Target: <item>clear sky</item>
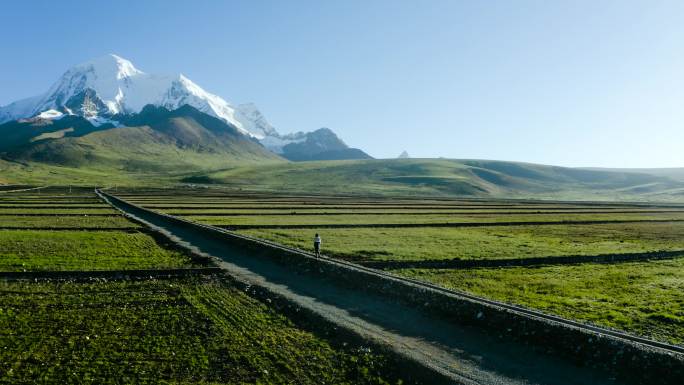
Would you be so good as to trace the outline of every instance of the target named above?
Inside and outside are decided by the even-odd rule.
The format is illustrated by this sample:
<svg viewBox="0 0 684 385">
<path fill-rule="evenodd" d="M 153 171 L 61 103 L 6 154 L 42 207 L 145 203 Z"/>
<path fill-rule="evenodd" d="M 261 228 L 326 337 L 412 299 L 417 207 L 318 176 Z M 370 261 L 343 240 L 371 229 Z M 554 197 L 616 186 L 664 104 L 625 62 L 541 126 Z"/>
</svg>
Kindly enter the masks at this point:
<svg viewBox="0 0 684 385">
<path fill-rule="evenodd" d="M 510 160 L 571 166 L 642 167 L 684 167 L 684 1 L 573 0 L 540 1 L 398 1 L 293 1 L 48 1 L 5 1 L 0 9 L 0 105 L 43 92 L 70 66 L 112 52 L 131 60 L 141 70 L 153 73 L 182 73 L 206 89 L 234 103 L 255 102 L 280 133 L 331 127 L 350 145 L 360 147 L 376 157 L 395 157 L 404 149 L 414 157 L 476 158 Z"/>
</svg>

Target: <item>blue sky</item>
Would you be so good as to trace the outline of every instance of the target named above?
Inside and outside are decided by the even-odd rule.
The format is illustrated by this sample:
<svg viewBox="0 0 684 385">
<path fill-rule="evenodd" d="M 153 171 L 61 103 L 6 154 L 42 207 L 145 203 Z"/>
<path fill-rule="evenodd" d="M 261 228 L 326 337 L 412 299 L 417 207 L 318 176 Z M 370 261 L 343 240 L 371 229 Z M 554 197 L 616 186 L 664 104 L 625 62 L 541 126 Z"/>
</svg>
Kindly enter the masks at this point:
<svg viewBox="0 0 684 385">
<path fill-rule="evenodd" d="M 191 1 L 5 1 L 1 11 L 0 105 L 43 92 L 70 66 L 112 52 L 131 60 L 138 68 L 151 73 L 182 73 L 206 89 L 234 103 L 255 102 L 279 132 L 306 131 L 325 126 L 332 128 L 350 145 L 360 147 L 376 157 L 395 157 L 404 149 L 415 157 L 503 159 L 570 166 L 641 167 L 684 167 L 684 16 L 684 1 L 396 1 Z"/>
</svg>

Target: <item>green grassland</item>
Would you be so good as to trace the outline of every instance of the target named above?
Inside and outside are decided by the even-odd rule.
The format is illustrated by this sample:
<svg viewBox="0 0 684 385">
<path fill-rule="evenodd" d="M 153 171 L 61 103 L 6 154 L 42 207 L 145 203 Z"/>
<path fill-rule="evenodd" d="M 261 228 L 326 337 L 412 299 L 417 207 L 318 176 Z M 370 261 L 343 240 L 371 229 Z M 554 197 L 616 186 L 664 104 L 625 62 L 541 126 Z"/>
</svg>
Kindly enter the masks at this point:
<svg viewBox="0 0 684 385">
<path fill-rule="evenodd" d="M 640 263 L 588 264 L 565 266 L 549 266 L 533 268 L 465 269 L 410 269 L 395 271 L 400 275 L 427 281 L 446 287 L 462 290 L 478 295 L 541 310 L 550 313 L 599 325 L 623 330 L 652 338 L 677 344 L 684 344 L 684 259 L 664 261 L 653 261 Z"/>
<path fill-rule="evenodd" d="M 108 208 L 102 207 L 104 208 L 85 208 L 81 209 L 73 208 L 41 208 L 43 209 L 35 208 L 0 208 L 0 214 L 33 214 L 56 215 L 61 215 L 65 214 L 70 215 L 81 215 L 85 216 L 91 214 L 118 214 L 118 212 L 110 207 Z"/>
<path fill-rule="evenodd" d="M 647 172 L 607 171 L 586 170 L 512 162 L 440 159 L 410 159 L 286 162 L 254 151 L 246 157 L 175 150 L 171 151 L 164 142 L 146 145 L 150 132 L 136 132 L 142 139 L 133 143 L 125 143 L 122 132 L 116 129 L 93 134 L 54 145 L 46 153 L 58 153 L 60 157 L 39 162 L 34 159 L 15 161 L 0 160 L 0 173 L 2 181 L 23 184 L 44 184 L 63 185 L 65 180 L 75 185 L 132 186 L 167 186 L 206 185 L 215 190 L 264 193 L 285 193 L 399 197 L 481 197 L 559 199 L 616 201 L 623 200 L 684 202 L 684 182 L 662 175 L 652 175 Z M 85 148 L 92 152 L 91 157 L 82 155 Z M 125 153 L 116 152 L 111 148 L 125 148 Z M 129 152 L 136 155 L 129 159 Z"/>
<path fill-rule="evenodd" d="M 633 253 L 684 249 L 684 223 L 670 220 L 681 220 L 684 216 L 676 207 L 641 206 L 634 204 L 513 201 L 509 200 L 478 200 L 462 201 L 423 199 L 348 198 L 266 195 L 239 198 L 223 196 L 218 188 L 154 194 L 152 190 L 139 196 L 132 190 L 126 198 L 163 212 L 175 214 L 198 222 L 219 225 L 305 225 L 322 227 L 302 229 L 241 229 L 240 233 L 311 251 L 314 232 L 320 233 L 323 239 L 323 253 L 328 256 L 359 262 L 370 261 L 409 261 L 463 259 L 474 260 Z M 415 269 L 393 270 L 398 274 L 469 292 L 488 298 L 514 303 L 569 318 L 614 328 L 672 343 L 684 344 L 684 293 L 684 258 L 665 261 L 629 262 L 492 269 Z M 643 222 L 625 223 L 521 225 L 470 227 L 429 227 L 430 223 L 487 222 L 635 221 Z M 323 228 L 327 224 L 372 225 L 411 223 L 425 226 L 410 228 L 373 227 L 363 228 Z"/>
<path fill-rule="evenodd" d="M 386 357 L 366 349 L 340 343 L 333 348 L 330 342 L 295 326 L 288 319 L 215 277 L 171 280 L 117 281 L 90 283 L 35 281 L 0 281 L 0 383 L 151 383 L 240 384 L 247 383 L 280 384 L 295 383 L 386 384 L 385 378 L 396 380 L 394 367 Z M 35 205 L 50 205 L 47 195 L 14 193 L 5 200 L 12 208 L 0 208 L 0 257 L 0 271 L 50 271 L 156 269 L 204 266 L 204 261 L 199 262 L 150 235 L 112 209 L 64 208 L 36 209 Z M 59 207 L 73 196 L 60 189 L 49 188 L 47 193 L 56 195 L 54 206 Z M 11 213 L 32 215 L 6 215 Z"/>
<path fill-rule="evenodd" d="M 0 271 L 73 270 L 108 270 L 129 269 L 174 268 L 192 265 L 190 258 L 182 253 L 166 249 L 158 245 L 152 237 L 143 233 L 116 231 L 77 231 L 17 230 L 0 230 Z"/>
<path fill-rule="evenodd" d="M 128 383 L 241 384 L 245 383 L 302 384 L 385 384 L 379 373 L 388 373 L 386 358 L 375 353 L 348 348 L 334 348 L 328 342 L 296 327 L 285 318 L 239 291 L 216 281 L 175 280 L 165 281 L 78 283 L 0 283 L 0 377 L 2 383 Z"/>
<path fill-rule="evenodd" d="M 120 215 L 104 216 L 69 216 L 47 215 L 45 216 L 0 216 L 0 228 L 63 228 L 84 229 L 117 228 L 134 228 L 139 226 Z"/>
<path fill-rule="evenodd" d="M 571 214 L 539 215 L 535 214 L 525 215 L 502 215 L 498 214 L 478 215 L 459 214 L 443 215 L 436 214 L 426 215 L 329 215 L 290 215 L 270 216 L 266 215 L 250 216 L 185 216 L 186 219 L 208 224 L 217 225 L 321 225 L 332 224 L 336 225 L 415 224 L 473 223 L 520 222 L 560 222 L 583 221 L 625 221 L 684 220 L 684 213 L 648 214 Z"/>
<path fill-rule="evenodd" d="M 327 194 L 393 196 L 481 196 L 515 198 L 535 197 L 549 199 L 608 200 L 642 199 L 655 200 L 681 200 L 682 183 L 664 176 L 656 176 L 645 173 L 619 172 L 608 172 L 499 161 L 435 159 L 391 159 L 385 160 L 340 161 L 288 163 L 238 167 L 203 174 L 183 179 L 188 183 L 215 184 L 249 191 L 281 193 L 286 192 L 307 194 L 314 193 Z"/>
<path fill-rule="evenodd" d="M 312 240 L 314 232 L 320 233 L 323 239 L 323 253 L 329 256 L 358 261 L 369 260 L 439 260 L 459 258 L 464 259 L 499 259 L 575 255 L 591 255 L 684 249 L 684 223 L 629 223 L 624 224 L 515 226 L 460 228 L 421 227 L 417 228 L 366 228 L 344 229 L 262 229 L 240 230 L 240 233 L 277 242 L 306 250 L 312 250 Z"/>
<path fill-rule="evenodd" d="M 168 182 L 184 178 L 186 173 L 197 172 L 247 164 L 285 162 L 281 158 L 219 119 L 203 114 L 189 106 L 185 106 L 171 112 L 162 108 L 147 108 L 125 122 L 125 127 L 104 129 L 94 127 L 83 119 L 74 117 L 52 122 L 47 126 L 33 124 L 29 122 L 12 122 L 0 126 L 6 140 L 0 146 L 4 161 L 0 162 L 0 174 L 5 181 L 27 184 L 63 184 L 65 180 L 76 185 L 120 184 L 146 185 L 151 183 Z M 58 130 L 64 128 L 76 128 L 78 135 L 43 141 L 31 142 L 30 138 L 44 130 Z"/>
</svg>

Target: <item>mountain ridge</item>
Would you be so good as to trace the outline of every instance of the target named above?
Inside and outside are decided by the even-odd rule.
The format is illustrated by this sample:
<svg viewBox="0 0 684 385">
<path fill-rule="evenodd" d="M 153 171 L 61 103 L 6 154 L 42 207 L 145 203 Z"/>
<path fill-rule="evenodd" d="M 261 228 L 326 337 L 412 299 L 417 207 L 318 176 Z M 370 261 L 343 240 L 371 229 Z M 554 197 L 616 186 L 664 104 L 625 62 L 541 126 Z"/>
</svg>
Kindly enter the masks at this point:
<svg viewBox="0 0 684 385">
<path fill-rule="evenodd" d="M 44 94 L 20 100 L 0 108 L 0 124 L 15 120 L 30 118 L 44 114 L 49 111 L 53 119 L 71 115 L 83 116 L 96 126 L 107 124 L 117 126 L 123 124 L 115 118 L 124 115 L 140 113 L 145 106 L 152 105 L 174 110 L 188 104 L 202 112 L 220 119 L 232 126 L 245 135 L 256 138 L 271 151 L 278 153 L 283 146 L 301 140 L 295 135 L 280 135 L 253 103 L 247 103 L 234 106 L 219 96 L 206 91 L 181 73 L 174 75 L 163 75 L 149 74 L 135 67 L 132 62 L 114 54 L 108 54 L 76 65 L 65 72 Z"/>
<path fill-rule="evenodd" d="M 345 143 L 329 128 L 324 127 L 308 133 L 300 133 L 294 134 L 296 139 L 282 147 L 279 154 L 285 158 L 294 161 L 333 160 L 368 159 L 372 159 L 372 157 L 361 150 L 356 148 L 351 148 Z"/>
<path fill-rule="evenodd" d="M 235 127 L 219 119 L 206 114 L 188 105 L 175 110 L 148 105 L 139 114 L 115 115 L 124 125 L 117 127 L 110 125 L 95 126 L 88 119 L 73 115 L 56 120 L 44 119 L 34 119 L 7 123 L 0 126 L 0 135 L 7 133 L 14 141 L 0 149 L 6 159 L 24 162 L 38 162 L 67 167 L 110 167 L 123 170 L 150 171 L 185 169 L 200 170 L 259 161 L 270 162 L 284 160 L 266 149 L 255 139 L 244 135 Z M 24 133 L 11 137 L 11 133 Z M 54 133 L 61 133 L 56 138 Z"/>
</svg>

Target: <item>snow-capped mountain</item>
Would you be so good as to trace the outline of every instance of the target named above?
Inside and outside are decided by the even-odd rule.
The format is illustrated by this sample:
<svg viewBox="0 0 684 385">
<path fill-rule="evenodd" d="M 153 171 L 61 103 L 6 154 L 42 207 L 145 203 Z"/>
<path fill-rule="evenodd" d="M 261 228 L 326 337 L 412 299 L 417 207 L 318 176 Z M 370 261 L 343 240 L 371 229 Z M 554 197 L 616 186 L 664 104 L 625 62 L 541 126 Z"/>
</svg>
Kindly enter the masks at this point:
<svg viewBox="0 0 684 385">
<path fill-rule="evenodd" d="M 130 61 L 116 55 L 110 54 L 75 66 L 64 73 L 45 94 L 18 101 L 0 109 L 0 124 L 7 121 L 33 117 L 50 110 L 83 116 L 97 124 L 106 121 L 117 114 L 138 113 L 148 104 L 165 107 L 172 110 L 187 104 L 205 113 L 217 117 L 234 126 L 243 133 L 261 139 L 267 135 L 277 134 L 254 105 L 248 104 L 236 108 L 220 97 L 206 91 L 186 77 L 181 74 L 173 76 L 148 74 L 136 68 Z"/>
<path fill-rule="evenodd" d="M 306 148 L 327 148 L 322 144 L 312 147 L 311 142 L 320 136 L 301 132 L 282 136 L 269 123 L 255 105 L 250 103 L 234 106 L 219 96 L 209 93 L 182 74 L 172 76 L 149 74 L 138 69 L 128 60 L 114 54 L 110 54 L 75 66 L 67 71 L 49 89 L 45 94 L 21 100 L 0 108 L 0 124 L 11 121 L 30 118 L 49 120 L 59 119 L 69 115 L 77 115 L 85 118 L 96 126 L 111 124 L 115 126 L 123 125 L 124 116 L 140 113 L 146 105 L 151 105 L 172 110 L 188 105 L 204 113 L 220 119 L 237 129 L 241 133 L 257 139 L 269 150 L 280 155 L 285 155 L 284 148 L 290 144 L 307 144 Z"/>
</svg>

